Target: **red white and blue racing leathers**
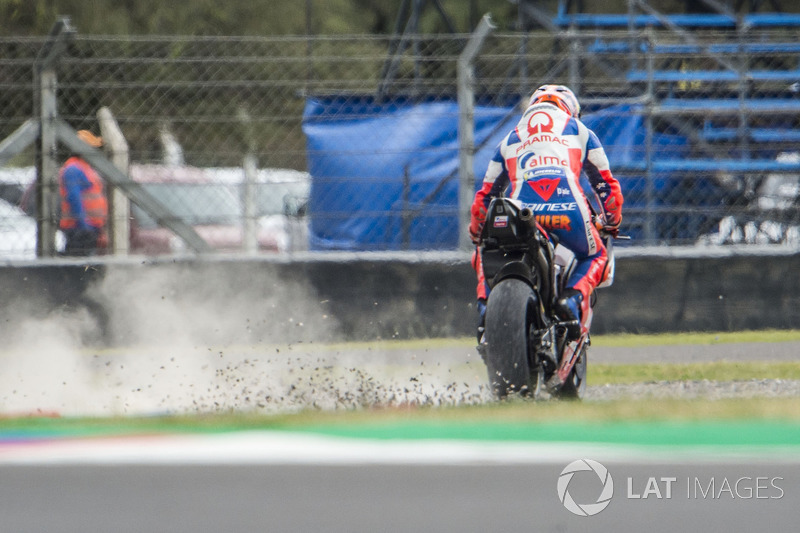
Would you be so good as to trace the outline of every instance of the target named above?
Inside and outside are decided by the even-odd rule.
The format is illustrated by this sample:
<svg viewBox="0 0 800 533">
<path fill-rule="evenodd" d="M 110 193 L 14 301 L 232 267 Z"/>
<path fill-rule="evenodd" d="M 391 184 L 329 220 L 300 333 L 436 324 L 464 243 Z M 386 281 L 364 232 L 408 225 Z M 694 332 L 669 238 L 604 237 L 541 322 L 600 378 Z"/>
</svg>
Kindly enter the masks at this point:
<svg viewBox="0 0 800 533">
<path fill-rule="evenodd" d="M 580 291 L 583 296 L 583 305 L 588 307 L 589 297 L 596 286 L 605 279 L 608 259 L 606 249 L 592 220 L 592 211 L 579 181 L 581 172 L 585 173 L 603 208 L 606 224 L 614 226 L 620 223 L 623 198 L 619 183 L 611 174 L 607 157 L 598 137 L 578 119 L 549 103 L 538 103 L 527 108 L 517 125 L 502 141 L 488 166 L 481 188 L 476 193 L 472 207 L 470 232 L 475 236 L 483 225 L 490 200 L 494 197 L 505 196 L 516 199 L 533 211 L 539 224 L 558 238 L 559 243 L 572 251 L 577 259 L 576 268 L 566 286 Z M 478 299 L 484 299 L 489 295 L 478 253 L 472 261 L 478 275 Z"/>
</svg>

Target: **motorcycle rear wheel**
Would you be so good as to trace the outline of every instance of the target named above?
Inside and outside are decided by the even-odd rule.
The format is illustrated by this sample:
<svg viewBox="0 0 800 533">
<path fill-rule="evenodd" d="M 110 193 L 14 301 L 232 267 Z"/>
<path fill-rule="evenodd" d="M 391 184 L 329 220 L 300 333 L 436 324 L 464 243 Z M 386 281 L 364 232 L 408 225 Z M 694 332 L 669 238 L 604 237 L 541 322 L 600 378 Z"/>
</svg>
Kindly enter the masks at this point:
<svg viewBox="0 0 800 533">
<path fill-rule="evenodd" d="M 532 379 L 529 357 L 530 351 L 530 334 L 536 310 L 536 295 L 528 284 L 520 280 L 511 278 L 502 281 L 493 288 L 487 303 L 485 330 L 487 349 L 485 360 L 487 366 L 489 380 L 494 396 L 499 399 L 503 399 L 510 395 L 533 396 L 537 385 L 537 380 Z"/>
</svg>

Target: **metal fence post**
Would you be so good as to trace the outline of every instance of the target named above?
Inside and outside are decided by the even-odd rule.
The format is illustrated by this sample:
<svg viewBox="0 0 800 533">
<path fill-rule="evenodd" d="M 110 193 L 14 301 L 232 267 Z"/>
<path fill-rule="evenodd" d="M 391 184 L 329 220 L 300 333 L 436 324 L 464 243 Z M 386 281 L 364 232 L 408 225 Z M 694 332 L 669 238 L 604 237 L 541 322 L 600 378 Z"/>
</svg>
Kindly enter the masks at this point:
<svg viewBox="0 0 800 533">
<path fill-rule="evenodd" d="M 109 202 L 108 228 L 109 242 L 109 248 L 114 255 L 127 255 L 129 250 L 130 232 L 130 203 L 126 195 L 117 187 L 106 180 L 106 190 Z M 123 173 L 128 174 L 129 166 L 129 149 L 128 144 L 118 124 L 111 111 L 106 107 L 102 107 L 97 114 L 101 133 L 106 149 L 109 153 L 112 163 Z"/>
<path fill-rule="evenodd" d="M 253 256 L 259 251 L 258 232 L 258 201 L 259 189 L 264 185 L 258 183 L 258 161 L 257 150 L 258 142 L 251 116 L 246 108 L 240 106 L 237 112 L 237 117 L 241 125 L 241 135 L 245 148 L 245 153 L 242 161 L 243 179 L 241 191 L 241 197 L 243 217 L 242 226 L 242 251 Z M 310 3 L 306 7 L 310 9 Z"/>
<path fill-rule="evenodd" d="M 59 210 L 57 144 L 57 103 L 56 96 L 57 86 L 56 65 L 65 49 L 68 40 L 74 36 L 74 31 L 70 26 L 69 18 L 63 16 L 53 27 L 46 42 L 40 51 L 34 64 L 33 74 L 35 98 L 35 113 L 40 123 L 40 136 L 37 148 L 37 172 L 38 176 L 36 194 L 38 219 L 37 224 L 37 257 L 48 257 L 56 255 L 55 234 L 57 229 Z"/>
<path fill-rule="evenodd" d="M 654 116 L 653 109 L 655 104 L 654 75 L 654 61 L 653 44 L 654 40 L 651 29 L 647 29 L 645 37 L 646 49 L 647 89 L 645 105 L 645 170 L 646 174 L 645 215 L 645 224 L 644 231 L 645 241 L 651 244 L 656 241 L 655 228 L 655 177 L 653 171 L 653 144 Z"/>
<path fill-rule="evenodd" d="M 401 214 L 402 238 L 402 250 L 410 250 L 410 236 L 411 224 L 414 217 L 410 204 L 411 180 L 409 164 L 404 166 L 403 173 L 402 202 Z"/>
<path fill-rule="evenodd" d="M 55 122 L 57 110 L 56 105 L 56 94 L 57 78 L 53 65 L 39 72 L 40 124 L 40 134 L 37 197 L 38 229 L 37 238 L 37 257 L 50 257 L 56 255 L 55 237 L 58 221 L 58 170 Z"/>
<path fill-rule="evenodd" d="M 459 249 L 469 250 L 472 246 L 468 232 L 470 218 L 470 207 L 473 199 L 475 179 L 474 172 L 474 79 L 473 62 L 486 38 L 495 27 L 492 22 L 490 15 L 486 14 L 482 18 L 459 57 L 457 67 L 459 121 L 458 122 L 460 186 L 459 191 Z"/>
<path fill-rule="evenodd" d="M 582 80 L 581 75 L 581 70 L 582 52 L 580 39 L 578 33 L 574 27 L 571 25 L 567 32 L 567 36 L 569 55 L 568 71 L 569 85 L 575 94 L 582 94 L 581 85 Z"/>
<path fill-rule="evenodd" d="M 258 183 L 257 185 L 258 164 L 256 156 L 251 152 L 246 154 L 243 160 L 243 166 L 244 178 L 242 194 L 244 223 L 243 230 L 243 250 L 248 254 L 256 254 L 258 250 L 256 199 Z"/>
</svg>

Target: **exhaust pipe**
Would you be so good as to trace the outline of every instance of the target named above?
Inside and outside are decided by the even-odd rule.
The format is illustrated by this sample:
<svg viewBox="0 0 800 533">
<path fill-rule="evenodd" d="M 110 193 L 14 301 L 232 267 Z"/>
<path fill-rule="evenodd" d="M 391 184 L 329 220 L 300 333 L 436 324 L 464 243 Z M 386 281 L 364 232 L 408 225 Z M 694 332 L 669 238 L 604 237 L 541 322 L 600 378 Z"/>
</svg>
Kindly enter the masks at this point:
<svg viewBox="0 0 800 533">
<path fill-rule="evenodd" d="M 531 209 L 527 207 L 525 207 L 520 210 L 519 217 L 520 220 L 527 223 L 531 228 L 535 227 L 536 223 L 535 216 Z"/>
</svg>

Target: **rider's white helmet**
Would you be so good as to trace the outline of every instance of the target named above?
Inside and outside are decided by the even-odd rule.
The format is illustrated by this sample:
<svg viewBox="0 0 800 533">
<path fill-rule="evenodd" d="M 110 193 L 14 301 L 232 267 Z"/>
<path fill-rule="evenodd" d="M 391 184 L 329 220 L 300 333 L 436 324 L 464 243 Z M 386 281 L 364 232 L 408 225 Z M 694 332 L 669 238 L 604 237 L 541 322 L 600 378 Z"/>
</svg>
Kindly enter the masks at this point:
<svg viewBox="0 0 800 533">
<path fill-rule="evenodd" d="M 574 94 L 568 87 L 561 85 L 542 85 L 533 92 L 528 105 L 529 106 L 539 103 L 549 103 L 561 109 L 574 117 L 580 117 L 580 105 L 577 98 Z"/>
</svg>

